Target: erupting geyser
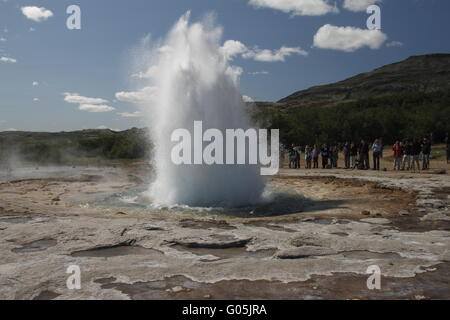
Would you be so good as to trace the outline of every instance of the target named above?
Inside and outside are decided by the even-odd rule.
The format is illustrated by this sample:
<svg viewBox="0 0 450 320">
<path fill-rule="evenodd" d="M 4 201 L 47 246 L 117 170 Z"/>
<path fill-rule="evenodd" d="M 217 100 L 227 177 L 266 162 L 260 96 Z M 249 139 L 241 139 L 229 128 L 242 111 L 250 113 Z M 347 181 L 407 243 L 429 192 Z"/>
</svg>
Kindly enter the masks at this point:
<svg viewBox="0 0 450 320">
<path fill-rule="evenodd" d="M 250 122 L 242 96 L 237 86 L 239 69 L 228 64 L 228 59 L 220 44 L 223 29 L 214 26 L 210 19 L 202 23 L 189 24 L 189 11 L 175 25 L 164 40 L 144 54 L 147 71 L 141 76 L 150 82 L 140 93 L 141 105 L 149 126 L 152 140 L 154 145 L 153 160 L 156 176 L 148 191 L 148 195 L 154 204 L 166 206 L 181 205 L 208 207 L 234 207 L 254 204 L 260 201 L 264 186 L 264 181 L 258 165 L 175 165 L 171 159 L 171 152 L 174 145 L 170 138 L 174 130 L 183 128 L 193 132 L 194 121 L 202 121 L 204 130 L 215 128 L 223 132 L 227 129 L 250 129 Z"/>
</svg>

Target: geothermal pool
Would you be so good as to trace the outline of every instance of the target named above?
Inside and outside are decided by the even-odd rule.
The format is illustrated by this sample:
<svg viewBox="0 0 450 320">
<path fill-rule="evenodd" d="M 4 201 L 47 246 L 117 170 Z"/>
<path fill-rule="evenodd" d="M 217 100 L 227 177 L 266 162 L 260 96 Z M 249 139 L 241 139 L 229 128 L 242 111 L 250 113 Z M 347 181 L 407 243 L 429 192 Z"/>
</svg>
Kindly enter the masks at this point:
<svg viewBox="0 0 450 320">
<path fill-rule="evenodd" d="M 282 215 L 299 212 L 312 203 L 311 199 L 292 189 L 273 184 L 267 184 L 258 204 L 248 205 L 242 205 L 234 207 L 199 207 L 180 204 L 164 205 L 152 202 L 152 197 L 148 197 L 147 186 L 155 179 L 151 171 L 146 172 L 140 172 L 139 177 L 134 175 L 132 182 L 139 182 L 135 187 L 124 190 L 118 190 L 114 188 L 110 191 L 87 193 L 80 194 L 73 199 L 83 208 L 112 209 L 118 210 L 123 209 L 139 212 L 168 212 L 190 213 L 208 217 L 220 216 L 237 217 L 258 217 Z M 114 182 L 121 170 L 105 167 L 101 168 L 69 166 L 60 167 L 50 166 L 30 166 L 7 171 L 0 169 L 0 183 L 10 181 L 49 179 L 69 180 L 83 180 L 94 182 L 100 180 Z"/>
<path fill-rule="evenodd" d="M 141 211 L 165 212 L 169 214 L 174 212 L 181 213 L 189 213 L 205 217 L 235 217 L 240 218 L 265 217 L 289 214 L 303 211 L 306 207 L 312 203 L 312 200 L 304 196 L 299 193 L 276 185 L 268 184 L 266 190 L 258 204 L 233 207 L 193 207 L 186 205 L 181 205 L 175 204 L 168 206 L 157 203 L 152 203 L 151 198 L 146 198 L 145 188 L 138 189 L 103 195 L 96 199 L 88 201 L 86 205 L 92 208 L 111 208 Z"/>
</svg>

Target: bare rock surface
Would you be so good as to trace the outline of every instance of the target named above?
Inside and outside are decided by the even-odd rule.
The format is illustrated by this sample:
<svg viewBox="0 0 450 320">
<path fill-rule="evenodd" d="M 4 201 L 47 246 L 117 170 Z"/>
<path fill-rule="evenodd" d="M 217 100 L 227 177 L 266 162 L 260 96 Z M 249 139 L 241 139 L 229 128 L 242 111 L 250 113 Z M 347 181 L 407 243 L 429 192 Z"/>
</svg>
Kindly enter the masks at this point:
<svg viewBox="0 0 450 320">
<path fill-rule="evenodd" d="M 133 178 L 133 171 L 89 168 L 85 171 L 44 175 L 41 169 L 38 176 L 28 180 L 21 174 L 19 180 L 0 183 L 0 299 L 76 299 L 203 298 L 240 298 L 244 289 L 246 298 L 277 298 L 281 297 L 304 298 L 384 298 L 450 298 L 448 266 L 450 243 L 450 227 L 447 191 L 450 187 L 449 175 L 421 175 L 332 170 L 324 171 L 283 170 L 280 176 L 272 179 L 271 184 L 300 193 L 309 200 L 295 212 L 258 217 L 181 210 L 161 211 L 140 206 L 113 206 L 108 202 L 112 194 L 138 189 L 142 180 Z M 366 289 L 367 268 L 373 265 L 380 266 L 386 286 L 380 293 Z M 82 283 L 81 290 L 69 290 L 66 285 L 68 266 L 80 266 Z M 362 211 L 369 211 L 371 216 L 363 215 Z"/>
<path fill-rule="evenodd" d="M 302 258 L 322 256 L 336 254 L 337 252 L 330 248 L 323 247 L 309 246 L 305 246 L 292 249 L 280 250 L 276 255 L 277 258 L 282 259 L 297 259 Z"/>
<path fill-rule="evenodd" d="M 361 222 L 365 222 L 375 224 L 389 224 L 391 223 L 389 219 L 379 218 L 369 218 L 360 220 Z"/>
</svg>

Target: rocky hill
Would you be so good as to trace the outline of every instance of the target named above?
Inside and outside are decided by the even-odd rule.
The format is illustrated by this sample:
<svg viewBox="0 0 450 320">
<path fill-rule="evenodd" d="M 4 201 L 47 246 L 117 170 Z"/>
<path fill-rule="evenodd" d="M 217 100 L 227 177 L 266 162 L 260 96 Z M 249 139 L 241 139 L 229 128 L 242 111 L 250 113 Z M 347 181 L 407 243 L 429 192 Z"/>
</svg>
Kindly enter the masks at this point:
<svg viewBox="0 0 450 320">
<path fill-rule="evenodd" d="M 327 107 L 339 104 L 346 102 L 350 102 L 368 98 L 375 98 L 402 93 L 414 92 L 415 93 L 419 92 L 428 93 L 450 89 L 450 54 L 427 54 L 429 55 L 413 56 L 403 61 L 381 67 L 370 72 L 360 74 L 345 80 L 331 84 L 313 87 L 309 89 L 297 92 L 279 101 L 280 107 L 294 108 L 310 106 Z"/>
</svg>

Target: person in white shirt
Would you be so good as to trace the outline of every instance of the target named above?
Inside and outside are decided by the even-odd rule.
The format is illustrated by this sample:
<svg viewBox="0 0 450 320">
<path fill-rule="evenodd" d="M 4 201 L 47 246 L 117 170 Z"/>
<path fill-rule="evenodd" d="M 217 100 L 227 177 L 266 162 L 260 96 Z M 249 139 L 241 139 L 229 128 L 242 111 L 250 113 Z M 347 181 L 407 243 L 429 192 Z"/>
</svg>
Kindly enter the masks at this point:
<svg viewBox="0 0 450 320">
<path fill-rule="evenodd" d="M 376 139 L 372 146 L 373 156 L 374 167 L 373 170 L 380 170 L 380 162 L 381 156 L 382 146 L 379 139 Z"/>
</svg>

